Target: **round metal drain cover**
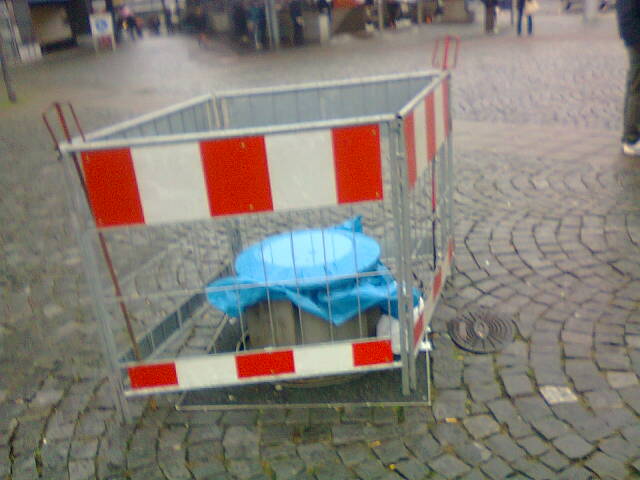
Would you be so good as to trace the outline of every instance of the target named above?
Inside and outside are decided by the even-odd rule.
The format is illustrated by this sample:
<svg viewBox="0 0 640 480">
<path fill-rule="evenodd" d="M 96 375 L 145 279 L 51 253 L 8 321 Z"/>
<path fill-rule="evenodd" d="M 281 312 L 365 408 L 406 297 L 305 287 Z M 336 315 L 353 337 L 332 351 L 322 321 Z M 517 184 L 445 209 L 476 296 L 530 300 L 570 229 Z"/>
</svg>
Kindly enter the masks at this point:
<svg viewBox="0 0 640 480">
<path fill-rule="evenodd" d="M 465 313 L 457 318 L 448 322 L 448 331 L 451 338 L 461 349 L 476 353 L 487 353 L 496 352 L 506 347 L 514 340 L 515 332 L 515 325 L 512 319 L 484 307 L 481 307 Z"/>
</svg>

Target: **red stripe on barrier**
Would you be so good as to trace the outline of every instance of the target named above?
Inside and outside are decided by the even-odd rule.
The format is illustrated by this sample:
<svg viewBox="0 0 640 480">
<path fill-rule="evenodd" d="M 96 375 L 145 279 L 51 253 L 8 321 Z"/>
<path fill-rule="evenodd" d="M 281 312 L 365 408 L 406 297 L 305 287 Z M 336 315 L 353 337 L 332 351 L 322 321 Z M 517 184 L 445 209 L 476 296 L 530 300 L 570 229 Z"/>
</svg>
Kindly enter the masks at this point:
<svg viewBox="0 0 640 480">
<path fill-rule="evenodd" d="M 240 138 L 206 141 L 200 142 L 200 147 L 205 178 L 209 198 L 211 216 L 266 211 L 272 211 L 273 207 L 266 151 L 263 137 L 244 137 Z"/>
<path fill-rule="evenodd" d="M 237 372 L 239 378 L 249 378 L 253 377 L 274 375 L 288 373 L 295 373 L 295 365 L 293 351 L 289 350 L 288 351 L 274 352 L 253 354 L 239 355 L 235 357 Z"/>
<path fill-rule="evenodd" d="M 128 368 L 128 373 L 132 389 L 178 385 L 176 368 L 174 363 L 137 366 Z"/>
<path fill-rule="evenodd" d="M 383 199 L 380 142 L 380 134 L 378 125 L 363 125 L 363 126 L 336 128 L 332 129 L 332 136 L 336 178 L 336 189 L 339 204 Z"/>
<path fill-rule="evenodd" d="M 420 314 L 420 316 L 418 320 L 414 326 L 413 339 L 414 337 L 414 349 L 420 340 L 421 340 L 424 329 L 424 312 Z"/>
<path fill-rule="evenodd" d="M 433 92 L 425 97 L 425 107 L 427 135 L 427 149 L 428 161 L 433 161 L 436 154 L 436 144 L 435 107 L 435 96 Z"/>
<path fill-rule="evenodd" d="M 414 186 L 417 176 L 416 149 L 414 123 L 414 112 L 412 112 L 405 118 L 403 127 L 404 131 L 405 144 L 407 163 L 409 186 Z"/>
<path fill-rule="evenodd" d="M 105 227 L 121 225 L 143 224 L 145 221 L 130 149 L 118 149 L 116 150 L 106 150 L 82 152 L 82 163 L 89 200 L 97 227 Z"/>
<path fill-rule="evenodd" d="M 451 127 L 451 120 L 449 114 L 449 79 L 447 76 L 442 82 L 443 113 L 444 133 L 446 139 L 450 133 Z"/>
<path fill-rule="evenodd" d="M 450 240 L 449 242 L 447 256 L 448 262 L 450 263 L 453 257 L 454 251 L 454 244 L 453 240 Z"/>
<path fill-rule="evenodd" d="M 390 340 L 383 340 L 381 341 L 375 341 L 352 344 L 354 367 L 381 364 L 393 362 L 393 354 Z"/>
<path fill-rule="evenodd" d="M 438 298 L 442 285 L 442 272 L 439 268 L 434 277 L 432 292 L 434 300 Z"/>
</svg>

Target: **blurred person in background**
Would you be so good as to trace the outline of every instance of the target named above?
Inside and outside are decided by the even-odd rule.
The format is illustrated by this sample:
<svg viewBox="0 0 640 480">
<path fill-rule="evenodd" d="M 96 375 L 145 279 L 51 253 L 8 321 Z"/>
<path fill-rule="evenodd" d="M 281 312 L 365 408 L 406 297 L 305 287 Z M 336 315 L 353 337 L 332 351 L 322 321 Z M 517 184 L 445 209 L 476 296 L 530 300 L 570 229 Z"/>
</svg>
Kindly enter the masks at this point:
<svg viewBox="0 0 640 480">
<path fill-rule="evenodd" d="M 626 88 L 624 102 L 622 148 L 625 155 L 640 156 L 640 0 L 617 0 L 616 10 L 620 35 L 627 49 L 629 60 L 626 83 Z"/>
</svg>

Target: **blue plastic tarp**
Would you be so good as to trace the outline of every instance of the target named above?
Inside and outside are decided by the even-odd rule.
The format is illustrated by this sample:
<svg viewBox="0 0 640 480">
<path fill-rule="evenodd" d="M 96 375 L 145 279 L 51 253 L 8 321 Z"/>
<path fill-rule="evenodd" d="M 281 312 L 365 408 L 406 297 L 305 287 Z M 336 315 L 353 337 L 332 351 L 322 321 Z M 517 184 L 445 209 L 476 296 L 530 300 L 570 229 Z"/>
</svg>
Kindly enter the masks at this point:
<svg viewBox="0 0 640 480">
<path fill-rule="evenodd" d="M 220 279 L 207 286 L 206 293 L 210 303 L 231 317 L 238 317 L 245 308 L 266 300 L 288 300 L 305 311 L 339 326 L 362 311 L 378 306 L 386 313 L 397 318 L 397 284 L 390 271 L 380 262 L 380 247 L 374 239 L 363 234 L 360 216 L 339 225 L 325 230 L 299 230 L 269 237 L 243 251 L 235 261 L 237 276 Z M 414 289 L 414 305 L 418 304 L 419 292 Z"/>
</svg>

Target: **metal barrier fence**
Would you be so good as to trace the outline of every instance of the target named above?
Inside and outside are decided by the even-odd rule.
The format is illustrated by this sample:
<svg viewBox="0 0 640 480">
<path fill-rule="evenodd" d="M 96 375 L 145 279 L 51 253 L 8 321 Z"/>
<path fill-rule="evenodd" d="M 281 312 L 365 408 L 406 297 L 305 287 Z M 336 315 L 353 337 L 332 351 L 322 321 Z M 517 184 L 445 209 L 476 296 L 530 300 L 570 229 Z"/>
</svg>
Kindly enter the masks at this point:
<svg viewBox="0 0 640 480">
<path fill-rule="evenodd" d="M 127 418 L 127 396 L 400 368 L 404 393 L 416 388 L 415 360 L 453 259 L 451 126 L 449 104 L 449 72 L 429 71 L 206 96 L 60 144 L 84 263 L 121 412 Z M 236 300 L 251 292 L 259 292 L 262 300 L 229 316 L 210 305 L 206 298 L 221 295 Z M 220 280 L 240 272 L 236 259 L 253 247 L 263 273 L 251 282 Z M 283 279 L 269 273 L 282 266 L 260 242 L 275 235 L 281 245 L 291 244 L 291 258 L 285 261 L 292 274 Z M 359 254 L 363 233 L 374 240 L 379 250 L 372 260 Z M 320 267 L 309 269 L 295 252 L 304 244 Z M 348 319 L 337 317 L 341 300 L 357 304 Z M 399 339 L 379 327 L 383 313 L 388 323 L 398 322 Z M 304 302 L 310 298 L 327 309 L 324 318 Z M 373 304 L 369 295 L 372 284 L 384 293 Z M 347 262 L 347 270 L 333 271 L 333 260 Z M 338 291 L 348 283 L 352 288 L 350 296 Z M 302 303 L 288 301 L 292 297 L 305 299 Z"/>
</svg>

